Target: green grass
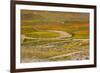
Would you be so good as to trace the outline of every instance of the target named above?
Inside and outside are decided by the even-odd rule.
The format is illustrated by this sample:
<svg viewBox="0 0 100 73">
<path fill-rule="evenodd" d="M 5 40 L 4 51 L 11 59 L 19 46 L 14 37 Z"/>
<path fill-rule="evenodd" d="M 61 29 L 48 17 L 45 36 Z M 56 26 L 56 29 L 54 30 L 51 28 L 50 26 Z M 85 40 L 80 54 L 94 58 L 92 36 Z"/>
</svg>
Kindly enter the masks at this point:
<svg viewBox="0 0 100 73">
<path fill-rule="evenodd" d="M 49 32 L 41 31 L 39 32 L 35 32 L 25 33 L 25 35 L 33 38 L 54 38 L 59 36 L 59 34 L 54 32 Z"/>
</svg>

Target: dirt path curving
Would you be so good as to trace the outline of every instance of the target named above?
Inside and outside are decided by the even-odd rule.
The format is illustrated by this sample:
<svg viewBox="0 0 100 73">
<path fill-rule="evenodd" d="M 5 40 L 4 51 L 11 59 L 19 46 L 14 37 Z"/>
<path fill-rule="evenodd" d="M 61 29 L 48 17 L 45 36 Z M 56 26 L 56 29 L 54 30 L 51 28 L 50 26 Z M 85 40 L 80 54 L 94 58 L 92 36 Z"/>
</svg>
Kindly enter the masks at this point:
<svg viewBox="0 0 100 73">
<path fill-rule="evenodd" d="M 46 39 L 53 40 L 57 39 L 61 39 L 69 37 L 72 37 L 72 35 L 66 32 L 62 31 L 50 30 L 46 31 L 49 32 L 54 32 L 60 34 L 60 36 L 53 38 L 37 38 L 29 37 L 23 34 L 21 36 L 21 41 L 23 42 L 24 39 L 42 39 L 40 40 Z"/>
<path fill-rule="evenodd" d="M 61 35 L 55 38 L 55 39 L 59 39 L 71 37 L 73 36 L 67 32 L 63 31 L 50 30 L 47 31 L 52 32 L 59 33 Z"/>
</svg>

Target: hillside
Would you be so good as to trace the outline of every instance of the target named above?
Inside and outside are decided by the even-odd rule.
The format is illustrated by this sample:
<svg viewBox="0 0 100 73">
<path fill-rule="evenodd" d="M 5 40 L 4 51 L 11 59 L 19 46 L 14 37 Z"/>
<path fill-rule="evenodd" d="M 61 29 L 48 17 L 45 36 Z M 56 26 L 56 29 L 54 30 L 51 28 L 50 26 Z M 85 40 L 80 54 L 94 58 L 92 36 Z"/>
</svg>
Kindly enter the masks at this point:
<svg viewBox="0 0 100 73">
<path fill-rule="evenodd" d="M 49 61 L 53 61 L 70 60 L 78 60 L 89 59 L 89 14 L 87 13 L 83 13 L 67 12 L 63 12 L 45 11 L 41 11 L 25 10 L 21 10 L 21 59 L 22 57 L 21 62 L 32 62 Z"/>
</svg>

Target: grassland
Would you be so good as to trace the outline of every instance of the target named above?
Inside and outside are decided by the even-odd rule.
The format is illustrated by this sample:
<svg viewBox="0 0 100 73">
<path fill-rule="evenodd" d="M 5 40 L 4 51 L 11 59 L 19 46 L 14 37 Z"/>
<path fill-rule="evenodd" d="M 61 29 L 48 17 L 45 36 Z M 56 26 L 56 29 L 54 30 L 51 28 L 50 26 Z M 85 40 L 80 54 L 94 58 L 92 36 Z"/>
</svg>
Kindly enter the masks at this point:
<svg viewBox="0 0 100 73">
<path fill-rule="evenodd" d="M 53 61 L 71 60 L 82 60 L 89 59 L 89 14 L 87 13 L 77 13 L 65 12 L 61 12 L 43 11 L 39 11 L 25 10 L 21 10 L 21 35 L 24 35 L 22 36 L 21 37 L 21 62 L 36 62 Z"/>
</svg>

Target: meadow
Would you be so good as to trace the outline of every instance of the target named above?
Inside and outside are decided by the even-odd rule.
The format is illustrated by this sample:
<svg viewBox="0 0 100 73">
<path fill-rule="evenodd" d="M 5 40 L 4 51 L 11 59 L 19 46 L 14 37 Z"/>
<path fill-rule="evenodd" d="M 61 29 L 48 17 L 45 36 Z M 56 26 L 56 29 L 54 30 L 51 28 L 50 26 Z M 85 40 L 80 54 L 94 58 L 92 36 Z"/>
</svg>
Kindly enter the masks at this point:
<svg viewBox="0 0 100 73">
<path fill-rule="evenodd" d="M 88 13 L 84 13 L 66 12 L 59 12 L 47 11 L 43 11 L 25 10 L 21 10 L 21 62 L 39 62 L 56 61 L 73 60 L 84 60 L 89 59 L 89 15 Z"/>
</svg>

